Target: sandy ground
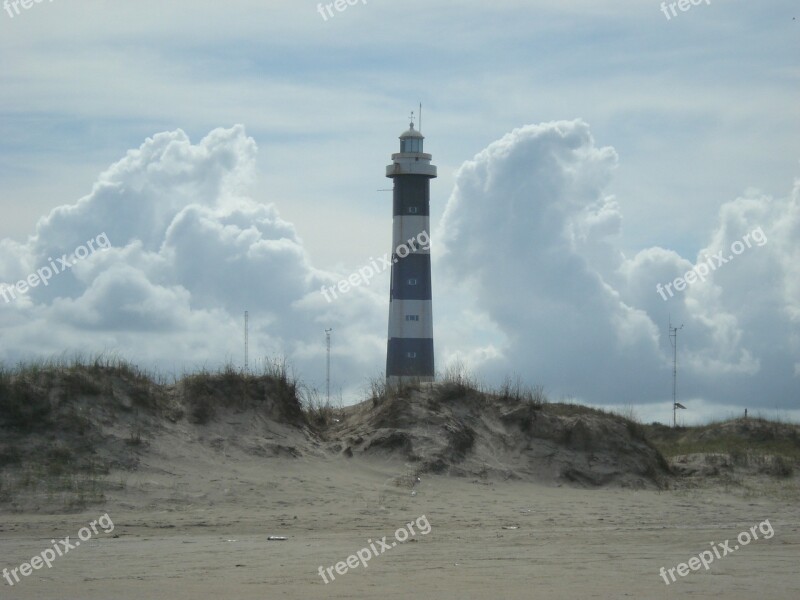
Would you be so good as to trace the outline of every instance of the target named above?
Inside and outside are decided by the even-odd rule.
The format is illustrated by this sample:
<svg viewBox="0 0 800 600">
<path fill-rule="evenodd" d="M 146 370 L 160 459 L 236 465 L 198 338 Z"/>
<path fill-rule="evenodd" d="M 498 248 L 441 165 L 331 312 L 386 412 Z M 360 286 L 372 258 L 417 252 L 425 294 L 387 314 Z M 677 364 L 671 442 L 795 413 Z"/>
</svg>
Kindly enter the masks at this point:
<svg viewBox="0 0 800 600">
<path fill-rule="evenodd" d="M 712 489 L 668 492 L 544 487 L 530 483 L 491 481 L 428 475 L 412 490 L 393 481 L 408 470 L 402 463 L 357 459 L 243 460 L 239 457 L 218 469 L 198 470 L 195 475 L 129 474 L 126 493 L 109 493 L 107 503 L 80 514 L 53 516 L 3 515 L 0 530 L 0 568 L 14 568 L 49 547 L 51 538 L 77 537 L 78 530 L 107 511 L 115 526 L 112 534 L 101 533 L 11 587 L 0 579 L 0 598 L 47 600 L 197 599 L 342 598 L 506 599 L 661 598 L 791 599 L 800 597 L 800 507 L 795 496 L 773 490 L 746 495 L 736 490 Z M 709 542 L 735 541 L 737 534 L 768 518 L 775 537 L 755 541 L 668 586 L 659 575 L 660 567 L 673 567 L 710 547 Z M 429 533 L 392 548 L 326 585 L 318 573 L 319 566 L 332 566 L 384 535 L 393 540 L 395 530 L 424 515 L 432 527 Z M 267 541 L 269 535 L 288 536 L 287 541 Z"/>
</svg>

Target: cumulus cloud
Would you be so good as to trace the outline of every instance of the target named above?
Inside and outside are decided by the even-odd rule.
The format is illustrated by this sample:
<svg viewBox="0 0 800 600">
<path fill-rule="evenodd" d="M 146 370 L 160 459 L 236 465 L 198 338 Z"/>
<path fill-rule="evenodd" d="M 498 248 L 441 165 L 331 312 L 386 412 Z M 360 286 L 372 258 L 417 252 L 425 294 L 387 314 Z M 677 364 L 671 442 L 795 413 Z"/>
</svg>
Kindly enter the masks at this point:
<svg viewBox="0 0 800 600">
<path fill-rule="evenodd" d="M 717 222 L 708 224 L 708 241 L 692 257 L 655 243 L 628 257 L 620 250 L 624 224 L 621 206 L 607 191 L 619 159 L 613 148 L 597 145 L 586 122 L 578 120 L 530 125 L 512 131 L 463 164 L 434 239 L 435 330 L 439 367 L 457 357 L 493 383 L 514 372 L 533 383 L 542 383 L 552 395 L 607 405 L 668 402 L 671 391 L 671 351 L 666 329 L 668 318 L 685 326 L 680 335 L 680 396 L 708 412 L 713 406 L 788 407 L 800 388 L 800 181 L 787 198 L 773 198 L 752 189 L 720 207 Z M 251 200 L 257 146 L 241 126 L 215 130 L 195 144 L 181 130 L 154 135 L 102 173 L 89 194 L 44 216 L 27 242 L 0 241 L 0 280 L 12 285 L 104 234 L 111 247 L 97 245 L 64 271 L 7 303 L 0 299 L 1 359 L 8 361 L 73 351 L 89 354 L 105 349 L 168 372 L 233 361 L 241 365 L 243 311 L 251 312 L 251 357 L 285 354 L 308 383 L 320 386 L 324 380 L 324 328 L 334 327 L 334 389 L 343 386 L 347 400 L 357 399 L 356 390 L 384 366 L 387 304 L 384 286 L 358 287 L 330 304 L 319 291 L 350 274 L 324 272 L 314 267 L 293 224 L 281 218 L 278 208 Z M 759 230 L 764 238 L 666 300 L 655 290 L 720 255 L 730 256 L 732 246 Z"/>
<path fill-rule="evenodd" d="M 722 206 L 706 247 L 691 258 L 655 245 L 627 258 L 619 249 L 623 218 L 619 204 L 605 192 L 619 159 L 612 148 L 597 146 L 586 123 L 579 120 L 523 126 L 493 143 L 461 167 L 440 228 L 444 246 L 438 270 L 470 300 L 468 310 L 488 317 L 504 337 L 497 356 L 470 365 L 494 379 L 512 370 L 546 386 L 552 393 L 604 404 L 645 404 L 670 398 L 672 349 L 666 334 L 668 320 L 685 325 L 679 337 L 682 395 L 724 405 L 789 406 L 800 388 L 797 375 L 800 289 L 797 258 L 800 251 L 799 183 L 789 198 L 776 200 L 753 191 Z M 728 256 L 732 245 L 760 227 L 767 241 L 747 248 L 707 276 L 664 300 L 656 291 L 656 285 L 669 283 L 721 252 Z"/>
<path fill-rule="evenodd" d="M 294 226 L 281 218 L 276 207 L 255 203 L 248 195 L 254 180 L 256 145 L 241 126 L 216 130 L 194 145 L 182 130 L 155 135 L 102 173 L 88 196 L 57 208 L 40 220 L 34 233 L 25 244 L 3 240 L 0 280 L 12 284 L 103 233 L 111 247 L 97 249 L 50 279 L 47 286 L 38 285 L 9 302 L 0 302 L 0 317 L 4 325 L 2 359 L 10 361 L 25 357 L 47 356 L 67 350 L 89 354 L 103 350 L 117 352 L 136 361 L 167 370 L 212 365 L 231 360 L 240 365 L 243 353 L 242 312 L 249 310 L 251 322 L 251 357 L 286 355 L 313 383 L 322 363 L 324 328 L 335 321 L 356 348 L 337 359 L 347 381 L 372 368 L 375 348 L 385 327 L 381 301 L 373 290 L 353 289 L 347 301 L 329 305 L 318 291 L 323 284 L 331 284 L 335 276 L 313 268 Z"/>
</svg>

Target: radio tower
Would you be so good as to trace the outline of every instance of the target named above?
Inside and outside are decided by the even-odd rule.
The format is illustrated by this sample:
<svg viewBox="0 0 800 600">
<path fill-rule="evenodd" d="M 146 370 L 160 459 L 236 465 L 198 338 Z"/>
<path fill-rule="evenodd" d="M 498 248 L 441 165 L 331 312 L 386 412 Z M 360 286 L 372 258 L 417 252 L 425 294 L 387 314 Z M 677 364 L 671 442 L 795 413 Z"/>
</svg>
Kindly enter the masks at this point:
<svg viewBox="0 0 800 600">
<path fill-rule="evenodd" d="M 679 330 L 683 328 L 683 325 L 677 328 L 673 327 L 671 324 L 671 318 L 670 316 L 669 327 L 669 335 L 671 344 L 673 348 L 673 428 L 676 428 L 676 412 L 678 408 L 684 409 L 685 407 L 681 404 L 677 403 L 676 395 L 677 387 L 677 335 Z"/>
<path fill-rule="evenodd" d="M 325 330 L 326 336 L 326 346 L 327 350 L 326 367 L 326 397 L 328 406 L 330 403 L 330 361 L 331 339 L 331 333 L 334 329 L 330 328 Z"/>
<path fill-rule="evenodd" d="M 248 311 L 245 311 L 244 316 L 244 372 L 246 376 L 248 372 L 249 350 L 249 315 Z"/>
</svg>

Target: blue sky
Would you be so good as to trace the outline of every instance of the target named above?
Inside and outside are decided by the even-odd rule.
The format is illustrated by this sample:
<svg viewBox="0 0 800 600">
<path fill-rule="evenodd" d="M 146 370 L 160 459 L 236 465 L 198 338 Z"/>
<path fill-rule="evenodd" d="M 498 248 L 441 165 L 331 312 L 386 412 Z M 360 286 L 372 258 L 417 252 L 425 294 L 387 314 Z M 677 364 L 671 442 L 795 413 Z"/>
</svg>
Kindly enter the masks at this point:
<svg viewBox="0 0 800 600">
<path fill-rule="evenodd" d="M 491 383 L 512 372 L 560 397 L 606 405 L 636 406 L 645 419 L 665 419 L 669 391 L 665 316 L 686 316 L 686 420 L 737 413 L 744 405 L 794 415 L 800 393 L 797 297 L 791 264 L 799 249 L 794 224 L 800 152 L 798 12 L 794 3 L 710 0 L 666 20 L 657 1 L 396 2 L 367 0 L 323 20 L 314 1 L 89 2 L 59 0 L 34 5 L 13 17 L 0 11 L 0 204 L 0 280 L 13 284 L 46 258 L 37 254 L 58 238 L 69 249 L 105 230 L 115 248 L 12 305 L 0 302 L 2 358 L 111 350 L 170 371 L 239 359 L 240 311 L 250 309 L 255 329 L 253 354 L 286 353 L 312 385 L 321 385 L 325 327 L 335 327 L 336 384 L 347 401 L 358 398 L 366 378 L 379 373 L 385 356 L 387 277 L 380 276 L 341 307 L 318 305 L 311 285 L 338 280 L 387 250 L 391 240 L 389 181 L 382 176 L 412 110 L 423 101 L 426 145 L 441 173 L 432 188 L 434 248 L 434 311 L 438 366 L 460 360 Z M 596 347 L 533 318 L 517 320 L 476 290 L 496 285 L 495 293 L 524 299 L 515 311 L 542 303 L 540 259 L 552 252 L 565 259 L 546 297 L 563 292 L 564 320 L 586 308 L 597 316 L 583 324 L 597 334 L 620 330 L 620 312 L 608 303 L 611 296 L 627 310 L 623 335 L 650 340 L 632 355 L 613 341 L 601 361 Z M 667 282 L 714 244 L 728 244 L 760 224 L 771 243 L 738 256 L 706 291 L 699 286 L 666 304 L 657 296 L 649 279 L 662 268 Z M 459 257 L 473 252 L 453 227 L 479 215 L 486 228 L 484 261 L 497 260 L 490 226 L 505 228 L 508 276 L 469 283 L 474 273 Z M 556 180 L 584 182 L 573 203 L 559 203 L 527 176 L 560 152 L 552 137 L 557 130 L 584 150 Z M 135 331 L 145 317 L 96 303 L 118 299 L 131 281 L 139 281 L 142 306 L 178 306 L 163 336 Z M 535 245 L 524 232 L 482 210 L 487 202 L 503 215 L 512 203 L 524 222 L 560 228 L 552 246 Z M 136 193 L 143 213 L 155 215 L 144 232 L 117 221 L 135 209 L 96 187 L 102 180 Z M 563 246 L 565 231 L 585 226 L 587 206 L 610 215 L 601 241 Z M 180 272 L 181 251 L 204 257 L 212 244 L 202 236 L 172 237 L 186 223 L 219 237 L 218 256 L 203 268 Z M 510 182 L 484 181 L 481 198 L 464 192 L 457 177 L 474 158 L 478 170 L 503 172 Z M 217 194 L 204 188 L 195 199 L 162 172 L 181 168 L 204 181 L 218 173 Z M 204 137 L 219 127 L 230 133 L 213 139 L 221 164 L 198 168 Z M 260 223 L 258 239 L 229 233 L 244 215 Z M 162 153 L 156 134 L 180 130 L 187 136 L 172 141 L 180 156 Z M 153 165 L 118 163 L 139 147 L 154 149 Z M 261 267 L 284 283 L 281 294 L 253 280 Z M 61 223 L 50 211 L 80 204 L 80 219 Z M 271 235 L 290 230 L 291 250 L 268 243 Z M 515 130 L 504 156 L 486 149 Z M 163 233 L 162 246 L 135 245 L 154 231 Z M 565 218 L 550 222 L 538 213 L 548 206 Z M 585 158 L 613 147 L 613 162 Z M 670 254 L 644 275 L 658 248 Z M 239 279 L 214 280 L 216 270 L 238 272 Z M 754 304 L 752 289 L 773 290 L 772 295 Z M 651 297 L 633 293 L 647 279 Z M 160 353 L 167 340 L 182 351 Z M 588 281 L 602 281 L 591 297 Z M 547 347 L 559 366 L 541 356 Z M 589 306 L 573 301 L 583 291 Z M 533 349 L 515 341 L 520 332 Z"/>
</svg>

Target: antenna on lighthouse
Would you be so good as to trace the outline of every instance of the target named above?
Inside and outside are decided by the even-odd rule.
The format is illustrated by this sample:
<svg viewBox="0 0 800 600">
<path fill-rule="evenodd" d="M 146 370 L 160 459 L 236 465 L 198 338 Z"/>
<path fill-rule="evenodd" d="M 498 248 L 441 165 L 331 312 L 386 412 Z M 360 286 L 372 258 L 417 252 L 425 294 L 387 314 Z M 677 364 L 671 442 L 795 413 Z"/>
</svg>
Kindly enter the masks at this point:
<svg viewBox="0 0 800 600">
<path fill-rule="evenodd" d="M 422 132 L 422 104 L 420 101 L 419 108 L 419 123 L 418 130 L 421 134 Z"/>
</svg>

